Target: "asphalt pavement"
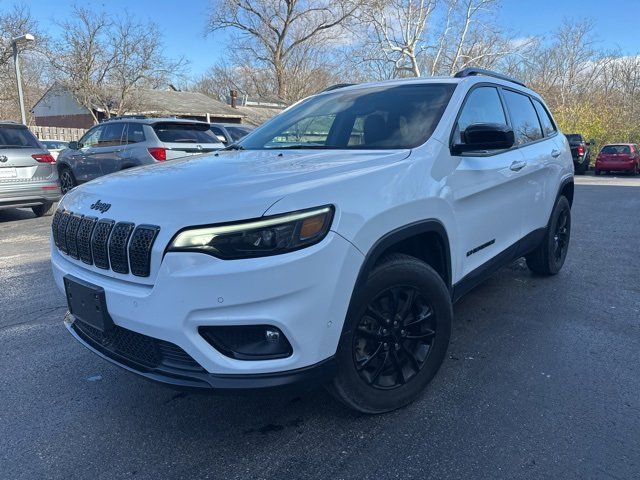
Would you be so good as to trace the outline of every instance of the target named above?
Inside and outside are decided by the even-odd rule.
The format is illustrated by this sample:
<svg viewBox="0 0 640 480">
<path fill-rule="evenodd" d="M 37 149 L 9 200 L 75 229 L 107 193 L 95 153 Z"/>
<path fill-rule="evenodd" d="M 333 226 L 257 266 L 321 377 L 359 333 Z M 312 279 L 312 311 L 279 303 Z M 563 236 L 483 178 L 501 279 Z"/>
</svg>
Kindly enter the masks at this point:
<svg viewBox="0 0 640 480">
<path fill-rule="evenodd" d="M 583 478 L 623 479 L 640 478 L 640 178 L 586 177 L 577 178 L 570 249 L 564 269 L 554 278 L 534 277 L 521 260 L 500 271 L 456 304 L 454 329 L 447 360 L 423 396 L 415 404 L 383 416 L 361 416 L 342 407 L 321 389 L 301 395 L 278 394 L 265 397 L 223 397 L 181 393 L 141 379 L 103 361 L 72 339 L 61 322 L 66 302 L 53 283 L 48 258 L 49 218 L 36 219 L 28 210 L 0 211 L 0 479 L 243 479 L 354 478 L 363 479 L 454 478 L 497 479 Z"/>
</svg>

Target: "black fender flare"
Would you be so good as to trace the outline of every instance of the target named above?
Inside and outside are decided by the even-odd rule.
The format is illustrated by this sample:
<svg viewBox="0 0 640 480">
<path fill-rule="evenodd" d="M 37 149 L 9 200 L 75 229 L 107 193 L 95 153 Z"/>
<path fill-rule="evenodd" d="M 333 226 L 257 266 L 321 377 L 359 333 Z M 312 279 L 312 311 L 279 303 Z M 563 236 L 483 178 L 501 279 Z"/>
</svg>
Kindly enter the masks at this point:
<svg viewBox="0 0 640 480">
<path fill-rule="evenodd" d="M 367 278 L 382 255 L 389 247 L 414 236 L 427 233 L 434 233 L 440 236 L 444 248 L 446 280 L 444 279 L 447 287 L 450 292 L 452 291 L 452 272 L 451 257 L 449 237 L 443 223 L 436 219 L 426 219 L 397 228 L 386 234 L 377 240 L 365 255 L 365 258 L 361 266 L 355 282 L 346 316 L 343 325 L 341 339 L 348 332 L 347 325 L 347 321 L 358 302 L 358 286 L 362 284 Z"/>
</svg>

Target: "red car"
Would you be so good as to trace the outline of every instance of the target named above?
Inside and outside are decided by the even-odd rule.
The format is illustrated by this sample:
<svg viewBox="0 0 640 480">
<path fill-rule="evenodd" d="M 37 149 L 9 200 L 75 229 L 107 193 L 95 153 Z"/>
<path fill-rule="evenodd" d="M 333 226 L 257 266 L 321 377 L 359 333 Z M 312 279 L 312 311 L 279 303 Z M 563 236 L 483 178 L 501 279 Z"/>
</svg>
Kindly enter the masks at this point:
<svg viewBox="0 0 640 480">
<path fill-rule="evenodd" d="M 595 165 L 595 174 L 599 176 L 601 172 L 622 171 L 627 172 L 632 175 L 637 175 L 640 169 L 640 148 L 635 144 L 610 144 L 603 147 L 597 157 Z"/>
</svg>

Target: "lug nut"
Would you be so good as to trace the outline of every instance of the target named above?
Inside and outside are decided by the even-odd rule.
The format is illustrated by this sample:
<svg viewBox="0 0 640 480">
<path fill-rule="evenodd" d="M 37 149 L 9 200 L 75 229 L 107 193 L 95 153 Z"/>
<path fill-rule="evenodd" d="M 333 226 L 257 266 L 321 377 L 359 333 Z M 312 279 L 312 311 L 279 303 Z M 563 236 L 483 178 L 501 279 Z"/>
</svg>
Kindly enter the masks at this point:
<svg viewBox="0 0 640 480">
<path fill-rule="evenodd" d="M 401 330 L 400 333 L 403 337 L 404 336 L 406 335 L 406 331 L 405 330 Z"/>
</svg>

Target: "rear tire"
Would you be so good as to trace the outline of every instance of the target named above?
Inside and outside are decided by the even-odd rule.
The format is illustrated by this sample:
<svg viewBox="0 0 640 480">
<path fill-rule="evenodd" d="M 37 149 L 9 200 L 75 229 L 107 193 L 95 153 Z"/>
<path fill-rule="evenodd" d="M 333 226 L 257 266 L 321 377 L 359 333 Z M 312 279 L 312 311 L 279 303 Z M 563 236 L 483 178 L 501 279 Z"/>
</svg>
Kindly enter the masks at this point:
<svg viewBox="0 0 640 480">
<path fill-rule="evenodd" d="M 571 211 L 568 199 L 560 195 L 554 207 L 549 224 L 542 242 L 536 249 L 525 257 L 527 265 L 531 271 L 537 274 L 548 276 L 557 274 L 563 266 L 568 250 L 571 228 Z"/>
<path fill-rule="evenodd" d="M 391 411 L 407 405 L 418 397 L 437 372 L 443 361 L 448 347 L 451 332 L 452 308 L 450 293 L 440 275 L 429 265 L 411 256 L 400 254 L 394 254 L 385 258 L 354 293 L 356 303 L 350 308 L 336 356 L 338 364 L 338 373 L 329 387 L 332 394 L 345 405 L 362 413 L 375 414 Z"/>
<path fill-rule="evenodd" d="M 575 174 L 578 175 L 583 175 L 586 173 L 588 166 L 588 164 L 585 165 L 584 161 L 583 163 L 579 163 L 576 169 L 575 170 Z"/>
<path fill-rule="evenodd" d="M 596 176 L 600 176 L 601 174 L 601 170 L 596 169 L 594 172 Z"/>
<path fill-rule="evenodd" d="M 53 214 L 54 208 L 54 203 L 52 202 L 48 202 L 41 205 L 31 207 L 33 212 L 36 217 L 50 216 Z"/>
</svg>

